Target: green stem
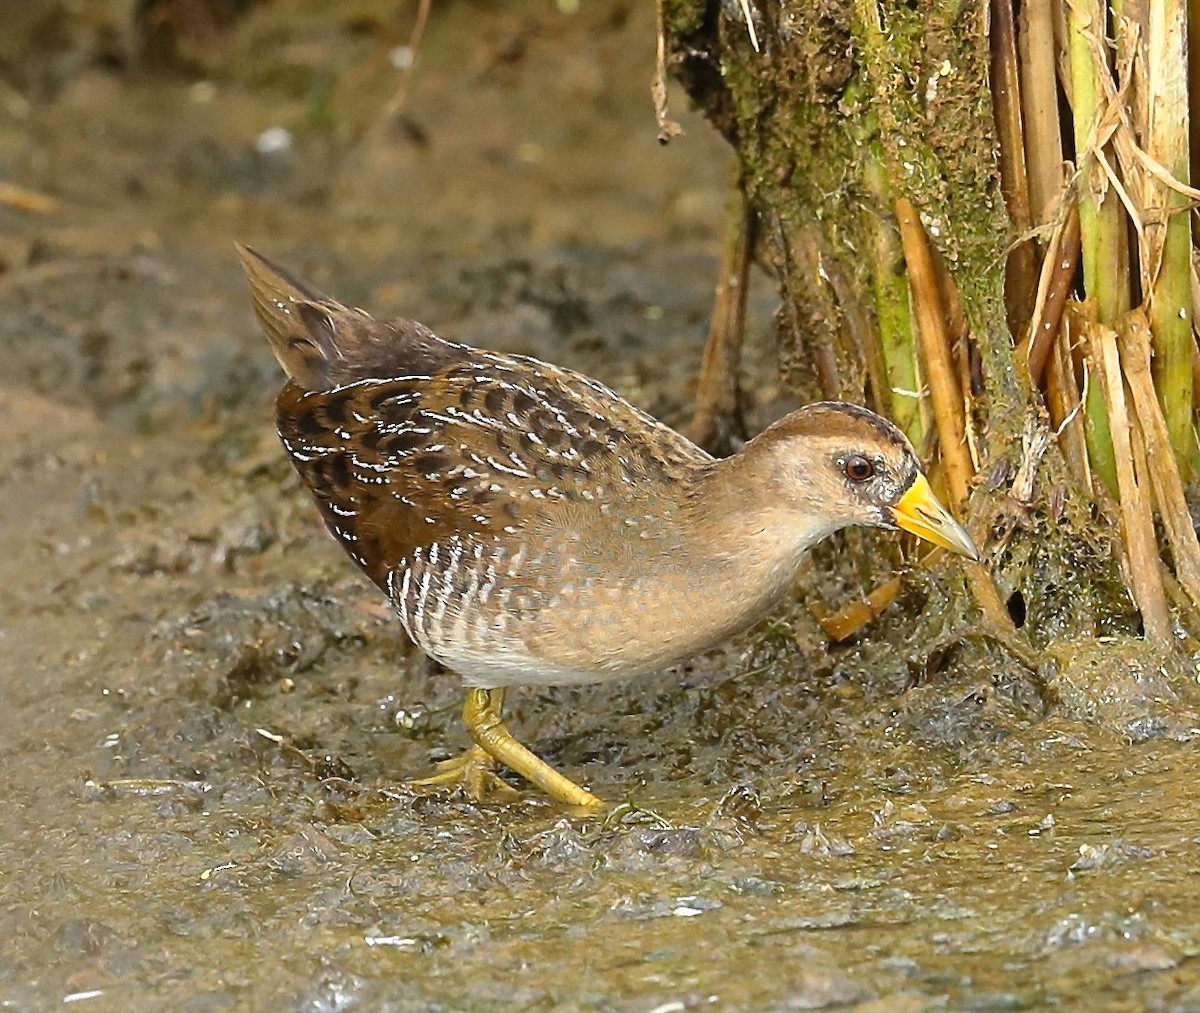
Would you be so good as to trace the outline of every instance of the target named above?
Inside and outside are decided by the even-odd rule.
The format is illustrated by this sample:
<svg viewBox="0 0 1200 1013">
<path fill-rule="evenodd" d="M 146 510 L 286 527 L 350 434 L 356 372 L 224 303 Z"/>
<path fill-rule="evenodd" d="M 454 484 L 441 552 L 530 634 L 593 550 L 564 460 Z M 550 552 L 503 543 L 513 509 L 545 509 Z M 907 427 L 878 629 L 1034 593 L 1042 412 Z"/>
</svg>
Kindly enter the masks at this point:
<svg viewBox="0 0 1200 1013">
<path fill-rule="evenodd" d="M 1191 237 L 1187 213 L 1175 213 L 1168 223 L 1162 268 L 1152 296 L 1150 317 L 1153 337 L 1155 383 L 1174 453 L 1184 482 L 1190 479 L 1195 445 L 1192 417 L 1193 389 L 1193 311 L 1190 274 L 1191 266 Z"/>
<path fill-rule="evenodd" d="M 1097 2 L 1070 4 L 1068 20 L 1074 130 L 1080 163 L 1079 206 L 1082 263 L 1086 297 L 1094 301 L 1099 322 L 1113 328 L 1130 307 L 1124 220 L 1116 195 L 1106 185 L 1103 168 L 1087 148 L 1094 141 L 1100 94 L 1099 74 L 1108 72 L 1106 67 L 1098 67 L 1091 34 L 1104 32 L 1104 22 Z M 1097 374 L 1089 385 L 1085 431 L 1091 465 L 1114 496 L 1118 494 L 1117 474 L 1108 415 L 1101 379 Z"/>
<path fill-rule="evenodd" d="M 905 432 L 916 447 L 923 446 L 925 431 L 920 398 L 916 395 L 921 385 L 918 367 L 908 281 L 903 269 L 903 254 L 894 222 L 880 214 L 868 215 L 868 229 L 871 234 L 871 273 L 875 312 L 888 380 L 893 391 L 892 412 L 895 423 Z M 869 143 L 864 164 L 864 185 L 878 209 L 890 208 L 893 204 L 887 177 L 885 154 L 882 145 L 876 140 Z"/>
<path fill-rule="evenodd" d="M 1159 187 L 1155 202 L 1168 217 L 1160 267 L 1149 294 L 1153 350 L 1153 374 L 1174 454 L 1184 482 L 1190 480 L 1195 449 L 1193 425 L 1193 311 L 1191 285 L 1191 243 L 1189 215 L 1180 196 L 1155 180 L 1149 185 Z M 1179 0 L 1158 0 L 1150 6 L 1147 36 L 1149 152 L 1183 183 L 1189 181 L 1188 121 L 1187 4 Z"/>
</svg>

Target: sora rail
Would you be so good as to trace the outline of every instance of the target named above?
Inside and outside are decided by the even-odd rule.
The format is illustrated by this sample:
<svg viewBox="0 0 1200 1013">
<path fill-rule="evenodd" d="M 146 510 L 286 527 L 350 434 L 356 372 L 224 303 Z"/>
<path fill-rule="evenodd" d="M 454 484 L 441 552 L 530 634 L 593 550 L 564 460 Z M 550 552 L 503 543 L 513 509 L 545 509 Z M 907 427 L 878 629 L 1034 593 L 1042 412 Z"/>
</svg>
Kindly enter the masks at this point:
<svg viewBox="0 0 1200 1013">
<path fill-rule="evenodd" d="M 600 801 L 514 740 L 500 716 L 505 686 L 610 681 L 661 669 L 716 644 L 760 619 L 790 589 L 803 553 L 814 543 L 849 524 L 902 528 L 973 559 L 979 557 L 969 535 L 934 498 L 910 443 L 893 425 L 865 408 L 841 403 L 816 403 L 785 416 L 731 457 L 719 461 L 589 377 L 540 361 L 451 343 L 409 320 L 382 321 L 325 296 L 253 250 L 238 246 L 258 318 L 288 379 L 275 402 L 279 436 L 333 536 L 392 603 L 406 632 L 421 649 L 460 676 L 469 690 L 463 716 L 476 745 L 423 783 L 458 782 L 477 797 L 499 782 L 494 764 L 502 762 L 563 803 L 593 807 Z"/>
</svg>

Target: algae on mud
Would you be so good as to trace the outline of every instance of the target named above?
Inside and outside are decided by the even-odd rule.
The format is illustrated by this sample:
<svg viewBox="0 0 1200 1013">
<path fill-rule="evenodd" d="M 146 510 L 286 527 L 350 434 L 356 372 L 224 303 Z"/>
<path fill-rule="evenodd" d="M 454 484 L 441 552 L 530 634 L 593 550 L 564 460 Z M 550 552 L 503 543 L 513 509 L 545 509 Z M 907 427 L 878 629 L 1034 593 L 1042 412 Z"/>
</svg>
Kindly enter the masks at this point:
<svg viewBox="0 0 1200 1013">
<path fill-rule="evenodd" d="M 456 748 L 457 685 L 408 654 L 398 630 L 320 532 L 269 429 L 276 368 L 255 333 L 229 241 L 268 239 L 327 287 L 428 320 L 467 339 L 538 353 L 599 375 L 653 413 L 682 422 L 712 290 L 727 172 L 723 150 L 698 121 L 662 152 L 644 91 L 653 51 L 650 11 L 585 5 L 573 17 L 524 2 L 495 12 L 437 7 L 407 109 L 431 138 L 424 150 L 390 138 L 343 178 L 334 152 L 354 139 L 305 120 L 309 83 L 336 69 L 335 110 L 377 108 L 390 83 L 378 28 L 392 25 L 392 4 L 357 3 L 347 16 L 284 0 L 256 6 L 220 49 L 203 48 L 205 81 L 121 69 L 122 3 L 72 7 L 36 0 L 63 21 L 38 81 L 4 70 L 31 113 L 0 128 L 0 158 L 20 183 L 63 199 L 62 217 L 40 219 L 3 208 L 0 404 L 0 764 L 0 1000 L 11 1008 L 174 1009 L 558 1009 L 1033 1008 L 1074 1003 L 1097 1009 L 1193 1009 L 1198 1005 L 1193 721 L 1184 709 L 1168 728 L 1093 725 L 1082 711 L 1037 720 L 1037 698 L 990 642 L 943 628 L 931 651 L 894 610 L 857 642 L 829 648 L 802 602 L 861 592 L 860 553 L 828 551 L 811 561 L 796 604 L 751 636 L 683 670 L 622 686 L 518 693 L 514 723 L 555 762 L 609 790 L 637 782 L 630 809 L 612 820 L 572 820 L 535 798 L 496 808 L 406 792 L 402 779 Z M 775 299 L 760 281 L 752 301 L 748 371 L 756 427 L 787 406 L 764 331 Z M 291 162 L 264 169 L 252 140 L 280 122 L 293 130 Z M 1155 685 L 1148 659 L 1122 652 L 1131 685 Z M 907 592 L 938 606 L 947 590 L 936 573 Z M 119 31 L 86 41 L 106 9 Z M 1096 679 L 1092 658 L 1063 678 Z M 886 535 L 853 547 L 892 552 Z"/>
</svg>

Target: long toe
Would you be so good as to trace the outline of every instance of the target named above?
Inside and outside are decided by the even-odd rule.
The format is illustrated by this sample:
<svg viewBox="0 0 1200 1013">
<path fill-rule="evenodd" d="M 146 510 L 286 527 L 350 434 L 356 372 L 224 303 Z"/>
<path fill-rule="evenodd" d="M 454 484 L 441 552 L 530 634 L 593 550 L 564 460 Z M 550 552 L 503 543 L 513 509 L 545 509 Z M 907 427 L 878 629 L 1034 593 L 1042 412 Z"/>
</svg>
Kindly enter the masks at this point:
<svg viewBox="0 0 1200 1013">
<path fill-rule="evenodd" d="M 496 774 L 497 760 L 476 744 L 459 755 L 438 763 L 436 774 L 409 782 L 411 786 L 419 788 L 430 787 L 442 787 L 459 788 L 472 799 L 482 801 L 489 798 L 498 797 L 511 801 L 519 797 L 519 793 Z"/>
</svg>

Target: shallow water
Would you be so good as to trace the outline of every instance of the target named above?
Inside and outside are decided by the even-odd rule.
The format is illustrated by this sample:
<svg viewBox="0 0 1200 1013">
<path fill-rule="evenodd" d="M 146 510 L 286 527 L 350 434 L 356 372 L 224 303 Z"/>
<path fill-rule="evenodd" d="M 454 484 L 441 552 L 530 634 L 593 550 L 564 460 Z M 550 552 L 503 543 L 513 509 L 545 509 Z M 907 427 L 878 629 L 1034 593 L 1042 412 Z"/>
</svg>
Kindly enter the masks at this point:
<svg viewBox="0 0 1200 1013">
<path fill-rule="evenodd" d="M 270 430 L 277 370 L 254 324 L 229 243 L 252 241 L 353 302 L 410 314 L 463 339 L 539 354 L 598 375 L 672 423 L 684 421 L 715 279 L 729 157 L 698 120 L 666 151 L 658 150 L 647 90 L 654 44 L 647 10 L 587 5 L 573 16 L 538 5 L 436 8 L 399 139 L 371 127 L 397 82 L 381 39 L 406 32 L 383 3 L 328 21 L 283 2 L 255 12 L 206 50 L 208 73 L 127 74 L 101 58 L 123 5 L 99 5 L 71 20 L 37 69 L 14 71 L 0 151 L 14 181 L 61 198 L 56 216 L 1 210 L 0 417 L 0 764 L 0 1003 L 10 1009 L 601 1009 L 1199 1009 L 1200 823 L 1190 714 L 1156 679 L 1152 657 L 1129 655 L 1154 721 L 1087 721 L 1079 702 L 1044 719 L 1035 695 L 979 643 L 945 676 L 913 662 L 900 617 L 885 618 L 860 644 L 830 649 L 802 605 L 685 670 L 614 687 L 514 692 L 511 724 L 542 754 L 619 806 L 603 817 L 568 814 L 529 792 L 509 806 L 416 794 L 404 784 L 464 744 L 455 680 L 410 654 L 386 609 L 321 531 Z M 759 282 L 752 304 L 749 416 L 759 426 L 789 405 L 772 369 L 769 285 Z M 853 576 L 812 567 L 804 595 L 853 586 Z M 294 145 L 279 156 L 254 149 L 264 129 L 285 125 Z"/>
</svg>

